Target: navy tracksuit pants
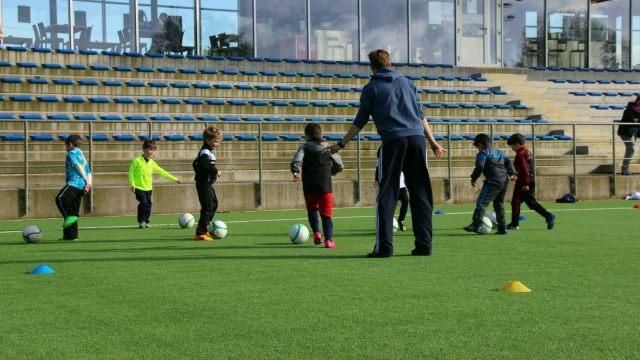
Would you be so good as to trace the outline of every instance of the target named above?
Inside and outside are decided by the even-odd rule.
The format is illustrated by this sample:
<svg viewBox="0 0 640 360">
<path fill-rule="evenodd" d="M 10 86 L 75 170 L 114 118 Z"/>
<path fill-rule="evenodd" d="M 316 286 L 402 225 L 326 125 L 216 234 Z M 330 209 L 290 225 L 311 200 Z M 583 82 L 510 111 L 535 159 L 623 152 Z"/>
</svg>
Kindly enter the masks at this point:
<svg viewBox="0 0 640 360">
<path fill-rule="evenodd" d="M 376 231 L 376 240 L 374 252 L 381 254 L 393 254 L 393 245 L 392 241 L 393 231 L 393 218 L 399 195 L 400 172 L 404 172 L 406 185 L 410 195 L 409 202 L 412 215 L 412 227 L 415 239 L 415 248 L 422 251 L 432 250 L 432 220 L 433 198 L 429 175 L 426 163 L 426 155 L 425 138 L 421 136 L 407 136 L 383 142 L 381 147 L 378 171 L 379 188 L 377 198 Z"/>
</svg>

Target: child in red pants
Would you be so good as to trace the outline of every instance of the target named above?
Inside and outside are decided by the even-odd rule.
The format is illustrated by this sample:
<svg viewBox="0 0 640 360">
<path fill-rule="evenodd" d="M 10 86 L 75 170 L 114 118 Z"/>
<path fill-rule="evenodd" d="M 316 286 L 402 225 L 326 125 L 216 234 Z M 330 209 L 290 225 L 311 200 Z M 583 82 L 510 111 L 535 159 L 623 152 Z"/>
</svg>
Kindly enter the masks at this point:
<svg viewBox="0 0 640 360">
<path fill-rule="evenodd" d="M 320 125 L 313 123 L 305 126 L 305 137 L 306 141 L 297 151 L 291 163 L 291 171 L 293 175 L 294 181 L 302 181 L 309 222 L 314 234 L 314 241 L 316 245 L 322 244 L 322 236 L 319 225 L 318 214 L 320 214 L 325 238 L 325 248 L 335 248 L 332 236 L 333 226 L 332 220 L 333 198 L 331 176 L 343 170 L 343 164 L 338 154 L 330 154 L 328 143 L 324 141 Z"/>
</svg>

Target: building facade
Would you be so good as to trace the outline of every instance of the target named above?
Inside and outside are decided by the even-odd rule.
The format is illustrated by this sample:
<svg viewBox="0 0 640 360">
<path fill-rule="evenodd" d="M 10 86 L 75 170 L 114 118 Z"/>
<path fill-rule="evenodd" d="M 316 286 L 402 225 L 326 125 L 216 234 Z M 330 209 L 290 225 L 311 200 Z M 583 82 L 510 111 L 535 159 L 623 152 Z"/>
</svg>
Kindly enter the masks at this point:
<svg viewBox="0 0 640 360">
<path fill-rule="evenodd" d="M 210 55 L 355 61 L 366 60 L 367 51 L 377 48 L 387 48 L 396 63 L 429 63 L 468 66 L 522 67 L 539 66 L 625 68 L 640 68 L 640 0 L 0 0 L 4 43 L 32 47 L 63 48 L 145 52 L 175 52 Z"/>
</svg>

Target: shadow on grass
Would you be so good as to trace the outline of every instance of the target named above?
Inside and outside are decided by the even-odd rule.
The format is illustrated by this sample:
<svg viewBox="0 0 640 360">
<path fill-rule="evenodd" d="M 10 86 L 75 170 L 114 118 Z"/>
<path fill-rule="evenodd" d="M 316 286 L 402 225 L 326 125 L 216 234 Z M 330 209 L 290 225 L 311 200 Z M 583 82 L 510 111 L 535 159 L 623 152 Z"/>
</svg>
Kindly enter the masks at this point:
<svg viewBox="0 0 640 360">
<path fill-rule="evenodd" d="M 232 256 L 220 256 L 217 254 L 212 253 L 207 255 L 181 256 L 166 256 L 126 257 L 92 258 L 60 259 L 46 259 L 16 260 L 0 261 L 0 265 L 21 264 L 33 264 L 37 263 L 44 264 L 88 263 L 125 262 L 146 262 L 169 261 L 190 261 L 213 260 L 225 261 L 226 260 L 234 261 L 243 260 L 339 260 L 366 259 L 364 255 L 306 255 L 302 254 L 298 255 L 270 255 L 252 256 L 248 255 Z"/>
</svg>

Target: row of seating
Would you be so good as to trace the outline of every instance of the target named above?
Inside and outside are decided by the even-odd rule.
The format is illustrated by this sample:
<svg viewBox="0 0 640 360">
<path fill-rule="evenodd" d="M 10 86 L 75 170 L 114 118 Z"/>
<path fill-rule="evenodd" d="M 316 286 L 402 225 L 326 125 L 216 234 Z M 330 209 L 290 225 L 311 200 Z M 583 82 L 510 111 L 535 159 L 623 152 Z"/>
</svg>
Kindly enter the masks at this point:
<svg viewBox="0 0 640 360">
<path fill-rule="evenodd" d="M 598 110 L 624 110 L 626 109 L 626 105 L 592 105 L 591 108 Z"/>
<path fill-rule="evenodd" d="M 104 114 L 100 115 L 87 113 L 81 114 L 51 114 L 29 113 L 20 114 L 6 113 L 0 113 L 0 120 L 41 120 L 64 121 L 76 120 L 79 121 L 94 121 L 98 120 L 109 121 L 142 121 L 165 122 L 177 121 L 188 122 L 196 121 L 211 122 L 221 121 L 224 122 L 335 122 L 353 122 L 354 118 L 334 117 L 260 117 L 247 117 L 229 116 L 195 115 L 187 114 L 170 116 L 168 115 L 154 115 L 132 114 L 128 115 L 114 114 Z M 498 124 L 517 123 L 524 124 L 547 123 L 550 121 L 539 118 L 441 118 L 429 117 L 428 121 L 434 123 L 482 123 L 487 124 L 496 123 Z"/>
<path fill-rule="evenodd" d="M 368 74 L 333 73 L 294 72 L 286 71 L 264 71 L 225 69 L 218 70 L 216 69 L 205 69 L 162 67 L 136 66 L 138 67 L 126 66 L 92 65 L 72 64 L 42 63 L 39 65 L 33 62 L 26 62 L 22 61 L 15 64 L 16 68 L 29 69 L 35 69 L 39 68 L 53 70 L 62 70 L 64 69 L 78 71 L 98 71 L 103 72 L 110 71 L 128 73 L 134 72 L 145 73 L 183 74 L 192 75 L 198 74 L 209 75 L 236 75 L 273 77 L 277 76 L 286 77 L 319 78 L 358 79 L 368 79 L 372 76 Z M 420 80 L 435 81 L 442 80 L 440 81 L 484 82 L 488 80 L 484 77 L 476 76 L 472 77 L 468 76 L 419 75 L 404 75 L 408 78 L 414 81 Z M 10 67 L 14 66 L 10 61 L 0 61 L 0 67 Z"/>
<path fill-rule="evenodd" d="M 609 72 L 613 73 L 620 72 L 629 73 L 636 72 L 640 72 L 640 69 L 636 68 L 632 69 L 608 68 L 601 68 L 567 67 L 549 66 L 551 67 L 539 66 L 533 66 L 529 68 L 537 71 L 561 71 L 576 72 L 574 71 L 583 72 Z"/>
<path fill-rule="evenodd" d="M 97 104 L 111 103 L 120 104 L 134 104 L 153 105 L 158 104 L 177 105 L 181 104 L 192 105 L 199 105 L 222 106 L 226 105 L 235 106 L 270 106 L 283 107 L 287 106 L 302 107 L 315 107 L 322 108 L 326 107 L 343 108 L 351 107 L 358 108 L 361 104 L 356 101 L 351 102 L 341 101 L 313 101 L 291 100 L 267 100 L 255 99 L 247 100 L 243 99 L 193 98 L 182 98 L 166 97 L 162 98 L 148 97 L 116 97 L 88 96 L 88 97 L 72 95 L 68 96 L 46 95 L 36 95 L 17 94 L 13 95 L 8 95 L 8 100 L 14 102 L 30 102 L 34 101 L 46 103 L 56 103 L 60 102 L 77 104 L 86 102 Z M 435 103 L 425 102 L 420 105 L 430 109 L 437 109 L 441 108 L 450 109 L 499 109 L 506 110 L 510 109 L 523 110 L 528 109 L 527 105 L 514 103 L 516 104 L 507 103 L 503 104 L 483 103 Z M 0 101 L 6 100 L 4 96 L 0 96 Z"/>
<path fill-rule="evenodd" d="M 558 84 L 566 84 L 564 83 L 571 84 L 614 84 L 623 85 L 627 84 L 636 85 L 640 84 L 640 80 L 603 80 L 581 79 L 550 79 L 551 82 Z"/>
<path fill-rule="evenodd" d="M 614 92 L 604 91 L 606 92 L 592 91 L 587 92 L 581 91 L 573 91 L 569 93 L 575 96 L 592 96 L 601 97 L 599 96 L 614 97 L 616 96 L 625 97 L 640 96 L 640 92 Z"/>
<path fill-rule="evenodd" d="M 102 86 L 117 87 L 123 86 L 138 88 L 142 87 L 161 88 L 170 88 L 184 89 L 186 88 L 228 90 L 235 89 L 239 90 L 284 91 L 307 91 L 330 92 L 362 92 L 362 87 L 335 86 L 279 85 L 260 84 L 256 85 L 200 82 L 131 81 L 109 80 L 79 79 L 75 80 L 70 78 L 50 79 L 41 77 L 27 78 L 24 80 L 20 77 L 8 76 L 0 77 L 0 83 L 11 84 L 21 84 L 25 82 L 29 84 L 38 85 L 45 85 L 49 84 L 58 85 Z M 507 95 L 506 91 L 498 89 L 483 89 L 479 90 L 463 89 L 417 89 L 418 93 L 433 94 L 458 95 Z"/>
<path fill-rule="evenodd" d="M 306 59 L 300 59 L 269 57 L 264 58 L 256 57 L 251 57 L 231 56 L 227 57 L 214 55 L 208 56 L 190 54 L 186 56 L 182 54 L 174 54 L 148 53 L 144 54 L 137 52 L 127 51 L 123 52 L 108 50 L 99 51 L 95 50 L 81 50 L 77 51 L 70 49 L 55 49 L 36 47 L 30 49 L 22 46 L 15 46 L 11 45 L 6 47 L 7 50 L 19 52 L 25 52 L 30 50 L 34 52 L 41 53 L 77 54 L 88 55 L 123 56 L 134 58 L 149 57 L 147 58 L 158 59 L 164 58 L 175 59 L 207 60 L 220 61 L 226 60 L 238 62 L 247 61 L 252 62 L 289 63 L 296 64 L 300 63 L 315 64 L 322 64 L 333 65 L 331 64 L 368 66 L 371 64 L 367 61 L 344 61 L 328 60 Z M 394 63 L 394 66 L 398 66 L 436 68 L 451 68 L 454 66 L 450 64 L 416 63 L 410 62 L 408 63 Z"/>
<path fill-rule="evenodd" d="M 131 134 L 116 134 L 110 135 L 102 133 L 91 134 L 91 140 L 102 142 L 111 140 L 128 142 L 137 140 L 147 140 L 150 136 L 146 133 L 137 135 Z M 152 134 L 151 137 L 154 141 L 169 141 L 178 142 L 187 140 L 202 141 L 202 134 L 191 134 L 187 135 L 177 134 Z M 261 135 L 261 141 L 299 141 L 305 137 L 300 134 L 284 133 L 286 134 L 265 134 Z M 57 140 L 64 141 L 70 134 L 64 134 L 37 133 L 28 135 L 31 141 L 42 141 L 47 142 Z M 236 135 L 223 134 L 223 141 L 258 141 L 258 136 L 254 134 L 245 133 Z M 569 136 L 561 135 L 537 135 L 535 139 L 545 141 L 569 141 L 573 139 Z M 15 142 L 20 142 L 25 140 L 24 135 L 19 133 L 0 133 L 0 140 Z M 470 140 L 474 140 L 476 134 L 452 134 L 449 138 L 453 141 Z M 366 134 L 360 136 L 361 141 L 380 141 L 381 137 L 376 134 Z M 331 141 L 338 141 L 343 139 L 343 135 L 331 134 L 324 134 L 325 139 Z M 493 141 L 506 141 L 512 134 L 493 135 Z M 435 135 L 436 140 L 441 141 L 447 139 L 447 135 Z M 526 135 L 526 140 L 532 140 L 534 136 Z M 84 136 L 89 140 L 89 135 Z"/>
</svg>

